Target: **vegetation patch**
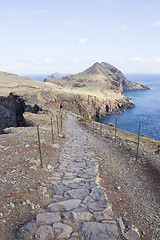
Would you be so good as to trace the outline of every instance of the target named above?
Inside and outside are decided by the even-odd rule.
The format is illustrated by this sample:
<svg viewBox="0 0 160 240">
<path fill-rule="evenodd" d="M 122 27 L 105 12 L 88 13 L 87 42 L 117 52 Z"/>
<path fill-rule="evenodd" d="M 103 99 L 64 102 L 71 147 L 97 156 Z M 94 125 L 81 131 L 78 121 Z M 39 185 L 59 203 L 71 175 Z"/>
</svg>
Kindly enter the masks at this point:
<svg viewBox="0 0 160 240">
<path fill-rule="evenodd" d="M 87 122 L 92 122 L 92 119 L 85 117 L 78 117 L 79 122 L 84 122 L 89 121 Z"/>
<path fill-rule="evenodd" d="M 135 140 L 128 139 L 130 140 L 129 141 L 133 142 L 133 143 L 137 144 L 139 143 Z"/>
<path fill-rule="evenodd" d="M 110 123 L 110 124 L 107 125 L 114 128 L 115 127 L 114 124 Z"/>
</svg>

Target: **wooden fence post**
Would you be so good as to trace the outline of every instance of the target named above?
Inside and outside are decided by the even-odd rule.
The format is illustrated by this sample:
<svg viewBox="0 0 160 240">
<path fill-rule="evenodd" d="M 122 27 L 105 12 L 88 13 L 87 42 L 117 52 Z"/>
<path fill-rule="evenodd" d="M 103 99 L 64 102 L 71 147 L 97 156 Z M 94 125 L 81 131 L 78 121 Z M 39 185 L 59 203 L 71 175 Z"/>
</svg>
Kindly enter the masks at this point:
<svg viewBox="0 0 160 240">
<path fill-rule="evenodd" d="M 116 116 L 115 129 L 115 143 L 116 141 L 117 129 L 117 116 Z"/>
<path fill-rule="evenodd" d="M 100 129 L 100 134 L 102 137 L 102 124 L 101 122 Z"/>
<path fill-rule="evenodd" d="M 42 158 L 41 147 L 40 138 L 39 127 L 37 124 L 37 131 L 38 139 L 39 153 L 40 157 L 41 169 L 43 167 Z"/>
<path fill-rule="evenodd" d="M 53 120 L 51 116 L 51 127 L 52 139 L 52 144 L 54 144 L 54 138 L 53 125 Z"/>
<path fill-rule="evenodd" d="M 59 137 L 59 127 L 58 116 L 56 116 L 57 122 L 57 131 Z"/>
<path fill-rule="evenodd" d="M 139 148 L 140 136 L 140 132 L 141 124 L 139 124 L 138 136 L 138 140 L 137 149 L 136 160 L 138 160 L 138 154 Z"/>
<path fill-rule="evenodd" d="M 62 129 L 62 113 L 61 115 L 61 131 Z"/>
</svg>

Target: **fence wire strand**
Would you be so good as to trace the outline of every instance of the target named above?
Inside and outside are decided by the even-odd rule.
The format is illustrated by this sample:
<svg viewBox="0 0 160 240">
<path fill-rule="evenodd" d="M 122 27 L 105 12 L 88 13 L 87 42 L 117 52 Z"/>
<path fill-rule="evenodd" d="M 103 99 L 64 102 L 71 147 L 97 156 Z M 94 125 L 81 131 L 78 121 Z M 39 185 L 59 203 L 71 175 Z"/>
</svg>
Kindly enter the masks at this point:
<svg viewBox="0 0 160 240">
<path fill-rule="evenodd" d="M 22 131 L 21 132 L 8 137 L 0 139 L 0 142 L 2 142 L 6 140 L 10 139 L 17 136 L 29 131 L 37 127 L 38 126 L 33 126 L 35 127 L 32 127 L 26 130 Z M 39 126 L 40 126 L 47 122 L 47 121 L 44 122 L 38 125 Z"/>
<path fill-rule="evenodd" d="M 46 121 L 42 122 L 43 123 L 37 125 L 37 126 L 32 127 L 23 131 L 21 131 L 21 132 L 5 138 L 0 139 L 0 142 L 6 141 L 7 140 L 13 138 L 22 134 L 30 131 L 38 126 L 40 126 L 48 122 L 49 121 Z M 2 190 L 6 184 L 10 182 L 10 180 L 14 178 L 14 176 L 18 175 L 19 171 L 23 168 L 21 167 L 7 180 L 6 181 L 3 185 L 2 183 L 2 187 L 1 185 L 0 190 Z"/>
</svg>

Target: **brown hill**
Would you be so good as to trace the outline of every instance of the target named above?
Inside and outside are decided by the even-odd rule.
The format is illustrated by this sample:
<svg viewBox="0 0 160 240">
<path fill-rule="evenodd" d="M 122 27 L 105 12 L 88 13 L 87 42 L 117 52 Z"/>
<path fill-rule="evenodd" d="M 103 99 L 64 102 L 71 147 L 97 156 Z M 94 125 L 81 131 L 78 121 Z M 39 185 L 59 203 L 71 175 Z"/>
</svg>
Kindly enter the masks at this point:
<svg viewBox="0 0 160 240">
<path fill-rule="evenodd" d="M 104 62 L 100 63 L 96 62 L 96 63 L 91 66 L 91 67 L 80 73 L 74 75 L 70 78 L 69 79 L 70 82 L 74 83 L 74 86 L 76 86 L 75 83 L 80 84 L 87 84 L 85 85 L 94 84 L 100 84 L 100 83 L 106 88 L 111 89 L 115 89 L 121 92 L 124 90 L 139 90 L 148 89 L 148 87 L 142 84 L 130 81 L 123 75 L 121 71 L 120 71 L 115 67 L 109 64 Z"/>
</svg>

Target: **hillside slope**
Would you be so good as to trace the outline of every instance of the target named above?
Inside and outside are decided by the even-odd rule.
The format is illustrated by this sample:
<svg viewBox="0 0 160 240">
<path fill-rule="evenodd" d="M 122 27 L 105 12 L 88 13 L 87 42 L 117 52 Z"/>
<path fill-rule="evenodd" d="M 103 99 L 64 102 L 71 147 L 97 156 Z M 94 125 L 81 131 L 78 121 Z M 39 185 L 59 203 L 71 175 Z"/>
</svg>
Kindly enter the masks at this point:
<svg viewBox="0 0 160 240">
<path fill-rule="evenodd" d="M 91 67 L 80 73 L 73 75 L 70 79 L 69 77 L 69 81 L 74 82 L 76 82 L 80 84 L 89 84 L 93 83 L 96 84 L 100 83 L 104 84 L 105 87 L 109 89 L 113 89 L 123 92 L 123 90 L 141 90 L 148 89 L 148 87 L 142 84 L 130 81 L 125 77 L 121 71 L 120 71 L 115 67 L 109 64 L 104 62 L 100 63 L 96 62 L 96 63 L 91 66 Z"/>
</svg>

